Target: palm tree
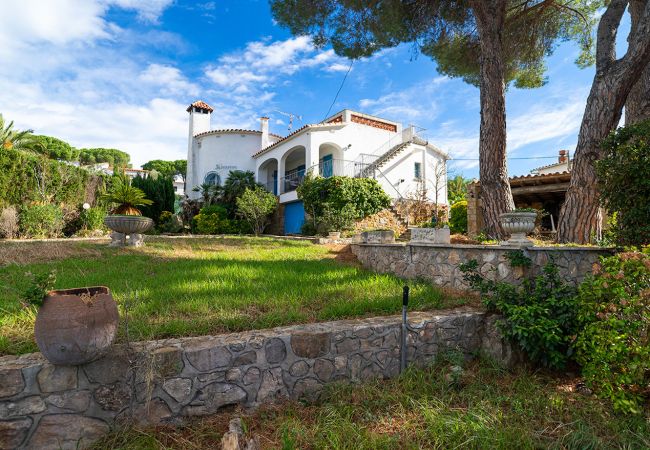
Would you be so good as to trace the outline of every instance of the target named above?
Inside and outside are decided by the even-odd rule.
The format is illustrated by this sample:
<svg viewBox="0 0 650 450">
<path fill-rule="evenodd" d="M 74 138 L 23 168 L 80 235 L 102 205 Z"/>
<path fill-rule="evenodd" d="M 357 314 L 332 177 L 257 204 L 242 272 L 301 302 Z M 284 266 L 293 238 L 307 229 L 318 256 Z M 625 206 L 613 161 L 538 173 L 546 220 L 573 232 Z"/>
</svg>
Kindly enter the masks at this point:
<svg viewBox="0 0 650 450">
<path fill-rule="evenodd" d="M 27 130 L 19 131 L 13 129 L 14 122 L 12 121 L 7 124 L 0 113 L 0 148 L 7 150 L 13 149 L 16 150 L 22 150 L 33 151 L 43 147 L 43 144 L 33 136 L 33 130 Z"/>
<path fill-rule="evenodd" d="M 137 206 L 151 205 L 154 202 L 146 198 L 145 194 L 142 190 L 131 185 L 130 180 L 126 177 L 117 176 L 113 178 L 113 184 L 109 192 L 101 197 L 102 199 L 109 202 L 119 204 L 113 211 L 113 214 L 124 215 L 136 215 L 140 217 L 141 213 Z"/>
<path fill-rule="evenodd" d="M 203 205 L 205 206 L 213 204 L 219 195 L 221 188 L 220 186 L 208 183 L 204 183 L 191 189 L 195 192 L 199 192 L 202 198 Z"/>
<path fill-rule="evenodd" d="M 255 182 L 255 174 L 251 171 L 234 170 L 229 172 L 228 176 L 224 183 L 223 189 L 222 200 L 224 204 L 228 205 L 229 209 L 232 209 L 232 213 L 236 208 L 236 199 L 240 197 L 248 189 L 254 189 L 258 186 L 262 187 L 262 185 Z"/>
</svg>

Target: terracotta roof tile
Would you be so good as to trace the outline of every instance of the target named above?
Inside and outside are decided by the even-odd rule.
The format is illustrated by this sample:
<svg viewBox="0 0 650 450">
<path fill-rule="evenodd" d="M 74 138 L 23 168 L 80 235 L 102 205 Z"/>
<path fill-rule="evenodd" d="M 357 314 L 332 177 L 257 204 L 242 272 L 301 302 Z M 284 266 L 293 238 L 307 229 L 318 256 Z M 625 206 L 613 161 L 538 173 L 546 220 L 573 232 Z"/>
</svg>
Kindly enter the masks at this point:
<svg viewBox="0 0 650 450">
<path fill-rule="evenodd" d="M 189 112 L 193 108 L 191 107 L 195 107 L 207 110 L 212 113 L 214 110 L 211 106 L 201 100 L 197 100 L 199 101 L 196 101 L 187 107 L 186 111 Z"/>
<path fill-rule="evenodd" d="M 261 134 L 261 131 L 257 130 L 237 129 L 217 129 L 215 130 L 211 130 L 194 135 L 194 137 L 200 137 L 212 134 L 227 133 L 234 133 L 257 134 Z M 273 133 L 269 133 L 269 136 L 275 137 L 279 139 L 283 139 L 283 137 L 279 135 Z"/>
</svg>

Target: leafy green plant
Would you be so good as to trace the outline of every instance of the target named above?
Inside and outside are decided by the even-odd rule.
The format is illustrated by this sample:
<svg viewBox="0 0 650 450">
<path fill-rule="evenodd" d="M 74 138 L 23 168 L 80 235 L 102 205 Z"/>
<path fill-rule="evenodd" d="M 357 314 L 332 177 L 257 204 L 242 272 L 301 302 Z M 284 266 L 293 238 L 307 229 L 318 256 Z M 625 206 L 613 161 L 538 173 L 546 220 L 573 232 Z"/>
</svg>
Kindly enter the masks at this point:
<svg viewBox="0 0 650 450">
<path fill-rule="evenodd" d="M 266 225 L 267 225 L 269 216 L 274 212 L 277 207 L 277 200 L 276 196 L 260 187 L 256 187 L 253 189 L 246 189 L 242 195 L 236 200 L 238 213 L 242 218 L 248 222 L 256 235 L 262 234 Z"/>
<path fill-rule="evenodd" d="M 347 204 L 342 208 L 338 210 L 334 208 L 331 204 L 325 203 L 322 210 L 322 214 L 317 221 L 317 229 L 319 233 L 340 232 L 350 230 L 354 227 L 355 218 L 357 217 L 357 213 L 352 204 Z"/>
<path fill-rule="evenodd" d="M 94 230 L 99 230 L 104 228 L 104 219 L 106 215 L 106 210 L 102 207 L 90 207 L 92 208 L 81 210 L 80 217 L 82 224 L 83 229 L 91 231 Z"/>
<path fill-rule="evenodd" d="M 147 199 L 145 193 L 140 189 L 133 186 L 127 177 L 117 176 L 113 178 L 113 183 L 108 193 L 103 195 L 102 200 L 119 205 L 112 211 L 113 214 L 124 215 L 142 215 L 141 211 L 136 206 L 144 206 L 153 204 L 153 201 Z"/>
<path fill-rule="evenodd" d="M 576 344 L 577 360 L 582 366 L 582 372 L 586 382 L 597 394 L 611 400 L 615 409 L 627 413 L 641 413 L 644 401 L 650 400 L 650 254 L 629 252 L 602 259 L 594 273 L 581 284 L 579 292 L 579 321 L 581 328 Z"/>
<path fill-rule="evenodd" d="M 578 308 L 576 298 L 576 289 L 561 280 L 556 264 L 552 260 L 545 265 L 541 274 L 533 278 L 526 277 L 520 286 L 505 282 L 490 280 L 482 274 L 476 259 L 460 265 L 465 280 L 474 289 L 480 292 L 484 303 L 489 310 L 498 312 L 504 316 L 499 325 L 504 336 L 516 343 L 525 351 L 531 360 L 544 366 L 558 369 L 563 368 L 573 355 L 573 343 L 579 327 L 577 323 Z M 530 268 L 531 262 L 521 251 L 514 251 L 507 255 L 511 265 L 525 269 Z"/>
<path fill-rule="evenodd" d="M 39 307 L 43 304 L 43 301 L 48 292 L 52 290 L 56 281 L 56 273 L 53 269 L 49 271 L 35 274 L 32 272 L 25 273 L 25 277 L 29 279 L 29 284 L 22 293 L 21 300 L 24 306 L 27 307 L 31 305 Z"/>
<path fill-rule="evenodd" d="M 64 226 L 64 221 L 63 212 L 60 206 L 52 204 L 34 204 L 36 205 L 26 206 L 21 209 L 19 217 L 20 234 L 25 237 L 30 238 L 51 238 L 60 236 Z"/>
<path fill-rule="evenodd" d="M 299 198 L 303 201 L 305 210 L 312 220 L 314 227 L 318 228 L 326 209 L 329 208 L 335 211 L 343 211 L 347 214 L 353 215 L 353 220 L 362 219 L 390 206 L 390 199 L 376 180 L 368 178 L 355 178 L 340 176 L 335 176 L 326 178 L 308 174 L 297 190 Z"/>
<path fill-rule="evenodd" d="M 143 205 L 140 210 L 144 216 L 152 218 L 158 225 L 160 216 L 163 211 L 172 211 L 174 208 L 175 197 L 173 187 L 173 182 L 171 178 L 156 174 L 152 174 L 146 177 L 137 176 L 132 181 L 133 186 L 143 191 L 146 197 L 153 202 L 149 205 Z"/>
<path fill-rule="evenodd" d="M 614 131 L 602 144 L 603 154 L 602 158 L 596 162 L 596 169 L 601 202 L 609 212 L 617 214 L 617 222 L 612 229 L 619 244 L 640 246 L 650 244 L 650 175 L 650 119 Z"/>
<path fill-rule="evenodd" d="M 528 212 L 533 213 L 538 213 L 539 211 L 538 209 L 530 207 L 525 207 L 521 208 L 516 208 L 511 212 L 520 213 Z"/>
<path fill-rule="evenodd" d="M 458 233 L 463 234 L 467 233 L 468 226 L 467 213 L 467 204 L 468 204 L 466 200 L 462 200 L 453 204 L 450 209 L 450 215 L 449 224 L 451 233 Z"/>
</svg>

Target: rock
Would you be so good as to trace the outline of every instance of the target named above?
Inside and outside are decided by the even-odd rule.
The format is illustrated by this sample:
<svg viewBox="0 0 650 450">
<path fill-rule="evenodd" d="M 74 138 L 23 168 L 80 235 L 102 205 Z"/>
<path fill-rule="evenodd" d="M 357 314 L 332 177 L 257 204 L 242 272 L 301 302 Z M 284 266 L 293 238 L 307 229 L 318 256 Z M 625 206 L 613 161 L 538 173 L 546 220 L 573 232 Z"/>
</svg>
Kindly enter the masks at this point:
<svg viewBox="0 0 650 450">
<path fill-rule="evenodd" d="M 0 380 L 3 380 L 0 384 L 0 397 L 7 397 L 15 395 L 23 391 L 25 384 L 20 367 L 9 365 L 0 370 Z"/>
<path fill-rule="evenodd" d="M 325 382 L 330 380 L 335 371 L 335 366 L 331 361 L 324 359 L 317 359 L 314 364 L 314 373 L 320 380 Z"/>
<path fill-rule="evenodd" d="M 49 395 L 45 400 L 47 404 L 63 409 L 69 410 L 75 412 L 83 412 L 88 408 L 91 398 L 91 393 L 88 391 L 71 391 L 58 394 Z"/>
<path fill-rule="evenodd" d="M 184 365 L 182 359 L 182 353 L 180 348 L 176 347 L 163 347 L 155 350 L 153 354 L 153 365 L 156 374 L 163 379 L 176 376 L 181 373 Z"/>
<path fill-rule="evenodd" d="M 345 354 L 350 353 L 359 349 L 360 347 L 360 343 L 359 339 L 355 338 L 348 338 L 336 344 L 336 350 L 338 354 Z"/>
<path fill-rule="evenodd" d="M 265 347 L 265 356 L 268 363 L 273 364 L 279 363 L 285 360 L 287 352 L 285 342 L 278 338 L 271 338 L 266 342 Z"/>
<path fill-rule="evenodd" d="M 5 419 L 39 413 L 45 411 L 46 406 L 40 396 L 31 396 L 19 400 L 3 402 L 0 403 L 0 419 Z"/>
<path fill-rule="evenodd" d="M 243 379 L 244 385 L 249 385 L 255 383 L 259 381 L 261 376 L 261 370 L 256 367 L 252 367 L 248 369 L 244 375 Z"/>
<path fill-rule="evenodd" d="M 87 417 L 77 414 L 55 414 L 42 417 L 36 430 L 30 440 L 27 448 L 37 450 L 74 450 L 87 447 L 109 431 L 109 426 L 103 421 L 99 419 Z"/>
<path fill-rule="evenodd" d="M 299 380 L 294 384 L 293 391 L 293 397 L 297 399 L 305 399 L 311 402 L 317 401 L 320 396 L 323 386 L 317 379 L 313 378 L 305 378 L 300 380 Z"/>
<path fill-rule="evenodd" d="M 234 366 L 238 366 L 247 365 L 253 364 L 257 362 L 257 353 L 251 350 L 241 354 L 236 357 L 233 363 Z"/>
<path fill-rule="evenodd" d="M 234 405 L 247 402 L 247 393 L 240 387 L 234 384 L 215 382 L 208 385 L 198 390 L 195 399 L 187 406 L 183 408 L 182 414 L 186 416 L 198 416 L 212 414 L 217 412 L 221 408 L 228 405 Z"/>
<path fill-rule="evenodd" d="M 128 386 L 122 383 L 116 383 L 112 385 L 104 385 L 97 388 L 93 394 L 95 401 L 100 405 L 103 410 L 110 411 L 120 411 L 128 405 L 131 399 L 131 391 Z"/>
<path fill-rule="evenodd" d="M 179 403 L 184 403 L 189 401 L 191 395 L 192 387 L 192 380 L 184 378 L 173 378 L 165 381 L 162 386 L 164 391 L 168 394 L 175 400 Z"/>
<path fill-rule="evenodd" d="M 84 370 L 88 378 L 91 382 L 103 384 L 111 384 L 121 380 L 125 380 L 128 376 L 130 365 L 127 354 L 109 354 L 109 355 L 96 361 L 90 363 L 84 366 Z"/>
<path fill-rule="evenodd" d="M 205 372 L 224 367 L 229 366 L 231 361 L 232 355 L 226 347 L 221 346 L 212 347 L 195 349 L 186 349 L 186 356 L 191 365 L 198 370 Z"/>
<path fill-rule="evenodd" d="M 366 339 L 373 335 L 373 331 L 372 328 L 368 327 L 366 328 L 362 328 L 355 331 L 354 334 L 357 337 L 362 339 Z"/>
<path fill-rule="evenodd" d="M 289 371 L 292 376 L 297 377 L 301 377 L 305 375 L 309 372 L 309 365 L 304 361 L 297 361 L 290 367 Z"/>
<path fill-rule="evenodd" d="M 229 349 L 234 352 L 240 352 L 245 349 L 246 345 L 246 344 L 241 342 L 238 342 L 234 343 L 230 343 L 228 346 Z"/>
<path fill-rule="evenodd" d="M 77 385 L 77 367 L 48 365 L 41 369 L 38 374 L 37 378 L 41 391 L 45 393 L 76 389 Z"/>
<path fill-rule="evenodd" d="M 137 406 L 133 409 L 132 418 L 138 423 L 144 425 L 157 425 L 163 423 L 168 419 L 172 417 L 173 415 L 168 405 L 160 398 L 155 398 L 148 402 Z"/>
<path fill-rule="evenodd" d="M 230 382 L 234 382 L 239 381 L 239 380 L 241 376 L 241 369 L 237 368 L 232 368 L 234 369 L 229 369 L 225 374 L 225 380 Z"/>
<path fill-rule="evenodd" d="M 308 358 L 315 358 L 326 355 L 330 349 L 330 341 L 331 337 L 330 333 L 300 333 L 291 335 L 290 344 L 293 352 L 296 356 Z"/>
<path fill-rule="evenodd" d="M 347 368 L 347 357 L 345 356 L 336 356 L 334 359 L 334 364 L 337 371 L 341 371 Z"/>
<path fill-rule="evenodd" d="M 0 450 L 9 450 L 19 448 L 27 435 L 32 424 L 32 418 L 24 418 L 20 419 L 7 421 L 0 421 Z"/>
<path fill-rule="evenodd" d="M 593 395 L 593 391 L 583 382 L 580 382 L 576 384 L 575 388 L 575 392 L 576 392 L 582 395 L 589 396 Z"/>
<path fill-rule="evenodd" d="M 282 368 L 273 368 L 275 369 L 265 370 L 262 375 L 262 381 L 258 392 L 256 401 L 259 403 L 269 400 L 273 400 L 281 396 L 287 396 L 287 390 L 282 379 Z"/>
</svg>

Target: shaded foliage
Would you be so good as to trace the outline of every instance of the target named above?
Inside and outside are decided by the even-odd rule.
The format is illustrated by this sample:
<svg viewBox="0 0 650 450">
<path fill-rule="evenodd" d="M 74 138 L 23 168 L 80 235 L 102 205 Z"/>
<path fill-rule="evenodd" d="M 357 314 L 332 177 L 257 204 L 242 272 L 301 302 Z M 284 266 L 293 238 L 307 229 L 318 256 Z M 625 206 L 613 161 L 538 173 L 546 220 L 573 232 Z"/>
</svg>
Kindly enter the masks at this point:
<svg viewBox="0 0 650 450">
<path fill-rule="evenodd" d="M 171 178 L 162 176 L 149 176 L 144 178 L 139 175 L 132 180 L 132 186 L 139 188 L 152 203 L 141 207 L 142 215 L 152 218 L 157 224 L 160 218 L 163 211 L 174 211 L 175 196 L 173 188 L 173 182 Z"/>
<path fill-rule="evenodd" d="M 79 160 L 82 165 L 91 165 L 101 163 L 107 163 L 113 167 L 128 167 L 130 160 L 130 155 L 123 151 L 117 149 L 99 148 L 79 149 Z"/>
<path fill-rule="evenodd" d="M 611 230 L 614 234 L 618 243 L 625 245 L 645 245 L 650 244 L 650 119 L 642 122 L 619 129 L 612 133 L 602 144 L 603 158 L 595 163 L 602 205 L 611 213 L 616 213 L 617 219 Z"/>
</svg>

